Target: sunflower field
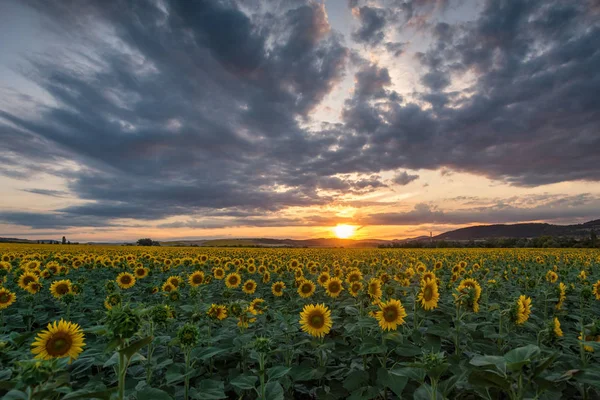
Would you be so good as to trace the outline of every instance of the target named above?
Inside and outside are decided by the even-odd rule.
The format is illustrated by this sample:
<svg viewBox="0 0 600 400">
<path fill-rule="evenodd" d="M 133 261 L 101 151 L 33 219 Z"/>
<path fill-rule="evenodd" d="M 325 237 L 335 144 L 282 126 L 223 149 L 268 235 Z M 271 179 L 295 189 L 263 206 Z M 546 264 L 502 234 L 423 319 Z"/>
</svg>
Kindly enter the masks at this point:
<svg viewBox="0 0 600 400">
<path fill-rule="evenodd" d="M 122 247 L 1 244 L 0 249 L 0 396 L 5 399 L 129 399 L 133 400 L 200 399 L 599 399 L 600 395 L 600 251 L 577 249 L 283 249 Z"/>
</svg>

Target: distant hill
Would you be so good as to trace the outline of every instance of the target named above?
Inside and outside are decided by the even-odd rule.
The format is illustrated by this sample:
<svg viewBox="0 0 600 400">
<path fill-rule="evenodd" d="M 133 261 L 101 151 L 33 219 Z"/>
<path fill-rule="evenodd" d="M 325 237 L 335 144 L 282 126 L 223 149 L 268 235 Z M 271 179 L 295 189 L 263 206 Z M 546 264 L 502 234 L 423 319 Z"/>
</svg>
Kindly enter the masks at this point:
<svg viewBox="0 0 600 400">
<path fill-rule="evenodd" d="M 264 247 L 340 247 L 363 248 L 374 248 L 382 244 L 389 243 L 392 241 L 376 239 L 368 239 L 360 240 L 348 239 L 326 238 L 307 239 L 303 240 L 289 239 L 255 238 L 240 238 L 238 239 L 193 240 L 185 240 L 160 242 L 162 246 L 188 246 L 211 247 L 245 247 L 249 246 Z"/>
<path fill-rule="evenodd" d="M 588 237 L 593 229 L 600 233 L 600 219 L 587 222 L 583 224 L 569 225 L 556 225 L 544 223 L 497 224 L 493 225 L 485 225 L 463 228 L 443 233 L 434 237 L 433 240 L 463 241 L 470 240 L 479 240 L 495 238 L 533 238 L 542 236 L 563 237 Z"/>
</svg>

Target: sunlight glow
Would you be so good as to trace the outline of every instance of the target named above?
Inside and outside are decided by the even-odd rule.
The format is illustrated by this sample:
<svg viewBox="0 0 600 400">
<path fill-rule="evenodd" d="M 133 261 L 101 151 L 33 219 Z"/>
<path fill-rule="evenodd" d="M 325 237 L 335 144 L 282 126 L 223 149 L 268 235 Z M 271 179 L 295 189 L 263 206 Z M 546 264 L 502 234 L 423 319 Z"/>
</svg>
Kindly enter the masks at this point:
<svg viewBox="0 0 600 400">
<path fill-rule="evenodd" d="M 338 238 L 343 239 L 349 238 L 350 237 L 354 235 L 356 228 L 356 227 L 351 225 L 339 224 L 334 229 L 335 234 Z"/>
</svg>

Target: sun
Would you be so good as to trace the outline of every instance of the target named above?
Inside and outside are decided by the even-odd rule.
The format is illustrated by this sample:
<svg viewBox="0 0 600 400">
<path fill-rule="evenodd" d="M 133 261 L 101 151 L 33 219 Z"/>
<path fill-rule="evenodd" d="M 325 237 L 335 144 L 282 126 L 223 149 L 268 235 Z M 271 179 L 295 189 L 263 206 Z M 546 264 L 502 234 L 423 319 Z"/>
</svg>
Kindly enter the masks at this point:
<svg viewBox="0 0 600 400">
<path fill-rule="evenodd" d="M 342 224 L 338 224 L 334 229 L 335 234 L 338 238 L 343 239 L 349 238 L 350 237 L 354 235 L 356 228 L 355 226 Z"/>
</svg>

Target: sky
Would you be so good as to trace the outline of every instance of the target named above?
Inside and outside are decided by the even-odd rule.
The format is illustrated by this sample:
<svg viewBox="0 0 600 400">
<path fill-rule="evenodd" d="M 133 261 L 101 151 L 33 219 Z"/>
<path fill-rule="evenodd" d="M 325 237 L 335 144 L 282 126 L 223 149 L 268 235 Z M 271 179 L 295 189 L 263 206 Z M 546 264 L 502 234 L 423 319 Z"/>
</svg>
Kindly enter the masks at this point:
<svg viewBox="0 0 600 400">
<path fill-rule="evenodd" d="M 0 0 L 0 236 L 39 239 L 67 237 L 71 241 L 128 241 L 143 237 L 164 240 L 241 237 L 307 238 L 333 237 L 336 224 L 354 225 L 356 238 L 402 239 L 481 224 L 532 222 L 571 224 L 600 219 L 600 0 L 356 0 L 92 1 Z"/>
</svg>

